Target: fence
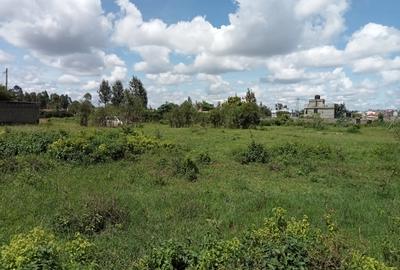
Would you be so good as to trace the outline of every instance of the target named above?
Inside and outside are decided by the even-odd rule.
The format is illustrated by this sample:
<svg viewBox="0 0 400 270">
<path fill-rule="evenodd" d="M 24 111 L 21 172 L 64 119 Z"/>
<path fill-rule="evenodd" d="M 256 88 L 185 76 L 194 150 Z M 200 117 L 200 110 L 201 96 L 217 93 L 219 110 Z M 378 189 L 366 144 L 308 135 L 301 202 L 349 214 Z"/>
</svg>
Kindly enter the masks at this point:
<svg viewBox="0 0 400 270">
<path fill-rule="evenodd" d="M 0 101 L 0 124 L 35 124 L 39 123 L 39 104 L 36 103 L 20 102 Z"/>
</svg>

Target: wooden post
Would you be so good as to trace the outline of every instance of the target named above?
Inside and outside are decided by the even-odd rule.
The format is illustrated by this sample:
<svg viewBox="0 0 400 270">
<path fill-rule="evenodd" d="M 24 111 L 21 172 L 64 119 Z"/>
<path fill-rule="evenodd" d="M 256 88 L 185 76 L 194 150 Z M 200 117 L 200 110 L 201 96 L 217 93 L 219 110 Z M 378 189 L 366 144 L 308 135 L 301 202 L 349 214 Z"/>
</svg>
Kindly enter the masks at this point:
<svg viewBox="0 0 400 270">
<path fill-rule="evenodd" d="M 8 69 L 7 67 L 5 72 L 6 78 L 6 83 L 5 81 L 6 91 L 10 90 L 8 88 Z"/>
</svg>

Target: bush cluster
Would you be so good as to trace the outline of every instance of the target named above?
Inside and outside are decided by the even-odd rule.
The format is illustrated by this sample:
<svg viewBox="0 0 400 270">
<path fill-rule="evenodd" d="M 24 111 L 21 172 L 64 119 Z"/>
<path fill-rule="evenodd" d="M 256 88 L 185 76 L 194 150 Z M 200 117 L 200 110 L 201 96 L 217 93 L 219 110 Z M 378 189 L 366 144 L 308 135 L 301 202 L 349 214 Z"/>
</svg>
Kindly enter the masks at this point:
<svg viewBox="0 0 400 270">
<path fill-rule="evenodd" d="M 176 174 L 182 175 L 186 178 L 191 181 L 195 181 L 198 179 L 199 169 L 195 161 L 194 161 L 190 158 L 186 157 L 188 158 L 178 158 L 174 160 L 175 170 Z"/>
<path fill-rule="evenodd" d="M 110 160 L 117 160 L 141 154 L 156 148 L 169 148 L 173 147 L 172 144 L 160 142 L 159 140 L 142 135 L 134 132 L 129 134 L 118 132 L 98 132 L 93 134 L 87 133 L 83 133 L 73 136 L 62 138 L 56 141 L 49 146 L 49 151 L 50 155 L 57 159 L 65 161 L 89 163 L 102 162 Z"/>
<path fill-rule="evenodd" d="M 61 131 L 57 132 L 51 131 L 45 132 L 38 132 L 34 133 L 22 132 L 12 132 L 2 133 L 0 136 L 0 158 L 8 158 L 13 156 L 31 154 L 41 154 L 47 152 L 49 145 L 58 139 L 62 138 L 66 133 Z"/>
<path fill-rule="evenodd" d="M 79 234 L 75 235 L 74 239 L 65 243 L 59 240 L 51 233 L 40 228 L 36 228 L 25 234 L 20 234 L 13 237 L 8 245 L 1 246 L 0 269 L 9 270 L 47 269 L 57 270 L 60 269 L 96 269 L 95 256 L 95 246 Z"/>
<path fill-rule="evenodd" d="M 236 160 L 243 164 L 258 162 L 259 163 L 267 163 L 270 161 L 274 161 L 281 162 L 287 165 L 292 164 L 297 164 L 302 163 L 303 160 L 311 159 L 316 159 L 323 160 L 339 158 L 342 159 L 344 158 L 341 150 L 324 144 L 309 145 L 298 143 L 287 143 L 280 145 L 267 148 L 262 145 L 252 141 L 248 146 L 246 150 L 238 152 L 236 155 Z"/>
<path fill-rule="evenodd" d="M 254 141 L 253 140 L 245 151 L 243 151 L 239 152 L 236 156 L 236 158 L 240 163 L 245 164 L 251 163 L 254 162 L 262 163 L 266 163 L 268 162 L 270 158 L 270 154 L 266 148 L 261 144 L 259 144 Z"/>
<path fill-rule="evenodd" d="M 344 248 L 340 239 L 337 235 L 335 225 L 326 219 L 328 227 L 325 232 L 312 228 L 306 215 L 301 219 L 287 217 L 285 210 L 278 208 L 273 210 L 273 215 L 267 219 L 263 227 L 249 231 L 243 235 L 229 240 L 220 240 L 215 238 L 207 238 L 199 250 L 184 244 L 170 241 L 151 250 L 148 255 L 138 260 L 134 267 L 139 270 L 168 269 L 298 269 L 321 269 L 387 270 L 391 269 L 379 261 Z"/>
<path fill-rule="evenodd" d="M 41 110 L 40 113 L 40 118 L 61 118 L 72 117 L 75 115 L 65 110 Z"/>
<path fill-rule="evenodd" d="M 115 198 L 107 199 L 101 196 L 96 196 L 91 198 L 79 209 L 66 208 L 61 210 L 54 220 L 53 224 L 56 231 L 62 233 L 80 233 L 90 235 L 100 233 L 110 227 L 115 226 L 119 227 L 123 225 L 128 221 L 129 217 L 128 211 L 121 207 L 117 202 Z"/>
<path fill-rule="evenodd" d="M 52 167 L 52 164 L 46 159 L 42 158 L 32 155 L 23 156 L 11 157 L 4 159 L 0 159 L 0 173 L 6 174 L 10 174 L 19 172 L 24 170 L 28 170 L 32 172 L 37 172 L 46 170 Z"/>
</svg>

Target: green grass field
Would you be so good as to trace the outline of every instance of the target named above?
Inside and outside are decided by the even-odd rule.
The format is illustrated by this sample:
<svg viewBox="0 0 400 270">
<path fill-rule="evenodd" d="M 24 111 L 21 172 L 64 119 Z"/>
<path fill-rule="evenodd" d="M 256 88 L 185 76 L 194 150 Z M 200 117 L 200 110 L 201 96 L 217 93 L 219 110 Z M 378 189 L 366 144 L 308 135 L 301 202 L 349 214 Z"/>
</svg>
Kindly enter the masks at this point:
<svg viewBox="0 0 400 270">
<path fill-rule="evenodd" d="M 382 259 L 382 249 L 387 238 L 398 246 L 400 228 L 396 221 L 400 216 L 400 150 L 399 143 L 388 129 L 381 127 L 363 127 L 359 133 L 349 133 L 343 128 L 329 127 L 321 131 L 299 127 L 267 127 L 257 130 L 218 129 L 198 127 L 175 129 L 159 124 L 145 124 L 135 129 L 149 136 L 156 136 L 180 146 L 183 154 L 195 158 L 201 153 L 207 152 L 212 160 L 211 164 L 199 164 L 200 173 L 196 181 L 189 181 L 183 177 L 170 172 L 166 165 L 178 153 L 168 150 L 153 151 L 143 154 L 139 158 L 94 164 L 79 164 L 62 162 L 43 156 L 50 164 L 49 168 L 33 172 L 28 169 L 2 174 L 0 178 L 0 245 L 8 243 L 12 235 L 28 231 L 39 226 L 53 231 L 55 217 L 64 209 L 69 208 L 79 212 L 91 198 L 114 198 L 120 207 L 129 212 L 129 219 L 122 226 L 112 226 L 101 232 L 89 236 L 99 249 L 102 269 L 126 269 L 139 257 L 145 254 L 152 246 L 169 239 L 185 240 L 190 239 L 195 246 L 210 231 L 217 232 L 224 240 L 255 226 L 260 226 L 274 207 L 284 207 L 291 216 L 301 217 L 306 214 L 316 226 L 324 227 L 323 214 L 331 212 L 339 225 L 340 233 L 348 244 L 374 257 Z M 333 149 L 339 149 L 341 154 L 332 158 L 309 158 L 297 156 L 295 161 L 273 160 L 265 164 L 255 163 L 244 165 L 235 160 L 234 153 L 247 147 L 252 140 L 270 149 L 289 143 L 297 143 L 309 146 L 327 145 Z M 23 131 L 31 132 L 61 129 L 75 134 L 85 129 L 79 126 L 74 119 L 62 120 L 52 119 L 50 123 L 33 126 L 19 126 L 7 127 L 8 132 Z M 59 237 L 69 237 L 65 233 Z"/>
</svg>

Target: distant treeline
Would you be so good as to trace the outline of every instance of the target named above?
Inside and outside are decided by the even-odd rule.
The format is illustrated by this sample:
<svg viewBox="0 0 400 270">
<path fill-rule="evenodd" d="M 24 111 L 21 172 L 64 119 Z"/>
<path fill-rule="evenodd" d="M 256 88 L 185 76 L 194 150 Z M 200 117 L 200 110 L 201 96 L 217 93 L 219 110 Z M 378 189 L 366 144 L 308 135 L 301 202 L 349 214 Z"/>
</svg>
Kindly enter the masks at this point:
<svg viewBox="0 0 400 270">
<path fill-rule="evenodd" d="M 221 103 L 216 106 L 206 101 L 196 102 L 192 102 L 190 97 L 180 105 L 172 102 L 166 102 L 155 109 L 148 107 L 148 101 L 147 92 L 141 80 L 133 76 L 129 83 L 128 87 L 124 88 L 123 83 L 118 80 L 111 85 L 108 81 L 104 80 L 99 84 L 98 95 L 98 99 L 101 105 L 100 107 L 95 107 L 92 102 L 92 97 L 88 92 L 79 100 L 73 101 L 67 94 L 48 93 L 47 91 L 35 92 L 24 92 L 21 87 L 15 86 L 11 89 L 5 89 L 5 87 L 0 85 L 0 100 L 8 100 L 30 102 L 35 102 L 40 104 L 41 112 L 41 117 L 59 117 L 80 116 L 80 121 L 82 125 L 88 125 L 90 119 L 96 125 L 106 125 L 106 120 L 113 117 L 117 117 L 125 123 L 157 121 L 164 121 L 169 123 L 173 127 L 185 127 L 190 126 L 196 123 L 205 124 L 210 124 L 216 127 L 221 126 L 247 128 L 253 125 L 257 125 L 262 117 L 271 116 L 271 110 L 267 107 L 261 104 L 257 104 L 255 94 L 249 88 L 245 97 L 229 97 L 226 102 Z"/>
</svg>

